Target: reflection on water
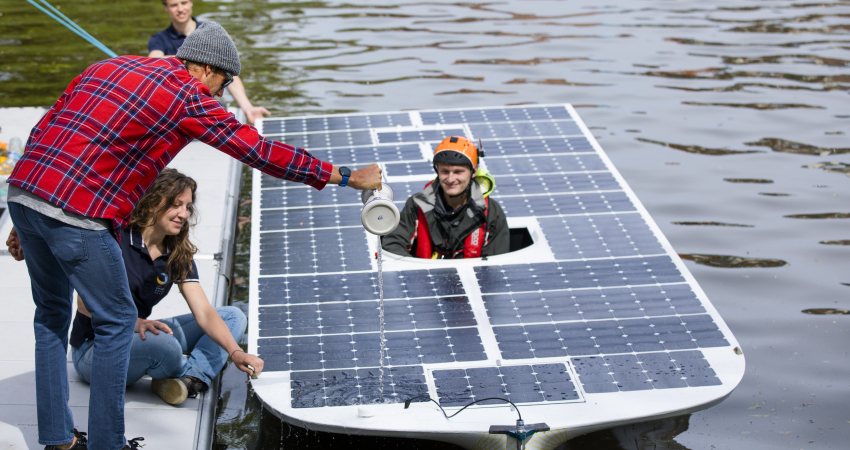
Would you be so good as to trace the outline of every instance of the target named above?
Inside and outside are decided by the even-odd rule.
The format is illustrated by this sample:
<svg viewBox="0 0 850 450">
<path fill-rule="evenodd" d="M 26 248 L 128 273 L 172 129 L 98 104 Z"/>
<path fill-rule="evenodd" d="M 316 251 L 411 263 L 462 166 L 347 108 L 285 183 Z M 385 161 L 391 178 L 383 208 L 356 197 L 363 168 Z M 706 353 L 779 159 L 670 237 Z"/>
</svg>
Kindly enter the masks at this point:
<svg viewBox="0 0 850 450">
<path fill-rule="evenodd" d="M 774 151 L 779 152 L 821 156 L 825 156 L 833 154 L 843 154 L 850 153 L 850 147 L 839 148 L 833 147 L 820 147 L 778 138 L 764 138 L 758 141 L 745 143 L 746 145 L 757 146 L 765 146 L 770 148 Z"/>
<path fill-rule="evenodd" d="M 282 115 L 572 102 L 676 250 L 694 261 L 687 265 L 748 353 L 748 369 L 741 386 L 724 402 L 694 415 L 660 422 L 669 434 L 639 431 L 633 440 L 613 437 L 622 430 L 591 434 L 578 441 L 582 448 L 720 448 L 724 449 L 845 448 L 850 436 L 847 414 L 850 316 L 835 313 L 828 321 L 805 313 L 814 297 L 836 311 L 850 310 L 848 265 L 850 232 L 844 219 L 850 218 L 850 146 L 846 137 L 850 124 L 850 1 L 710 0 L 695 2 L 651 0 L 511 0 L 483 2 L 389 0 L 382 2 L 360 0 L 303 2 L 245 0 L 195 2 L 195 12 L 224 24 L 238 42 L 243 60 L 243 78 L 252 101 Z M 24 1 L 0 0 L 0 55 L 0 105 L 51 105 L 75 74 L 102 55 L 51 22 Z M 223 391 L 229 406 L 220 411 L 219 433 L 226 429 L 234 439 L 276 426 L 263 443 L 244 441 L 229 448 L 254 449 L 401 446 L 408 448 L 445 448 L 422 442 L 343 437 L 298 431 L 259 412 L 241 379 Z M 143 53 L 148 34 L 163 28 L 162 10 L 148 0 L 55 0 L 55 4 L 95 36 L 121 53 Z M 241 236 L 237 255 L 243 270 L 235 279 L 246 279 L 247 238 Z M 232 295 L 236 302 L 247 302 L 247 286 L 236 283 Z"/>
<path fill-rule="evenodd" d="M 816 164 L 803 166 L 803 167 L 819 169 L 831 172 L 841 173 L 845 174 L 850 175 L 850 164 L 846 163 L 838 162 L 822 162 Z"/>
<path fill-rule="evenodd" d="M 731 183 L 754 184 L 771 184 L 775 181 L 768 179 L 744 178 L 743 178 L 724 178 L 724 181 Z"/>
<path fill-rule="evenodd" d="M 787 218 L 798 219 L 846 219 L 850 218 L 850 213 L 828 212 L 830 213 L 820 213 L 798 214 L 792 214 L 783 216 Z"/>
<path fill-rule="evenodd" d="M 706 102 L 687 101 L 682 103 L 686 105 L 701 106 L 714 106 L 738 108 L 747 108 L 759 110 L 792 109 L 824 109 L 823 107 L 819 106 L 805 104 L 785 103 L 740 103 Z"/>
<path fill-rule="evenodd" d="M 740 224 L 719 222 L 713 221 L 675 221 L 671 223 L 676 225 L 695 226 L 711 226 L 734 227 L 743 227 L 752 228 L 753 225 Z"/>
<path fill-rule="evenodd" d="M 825 308 L 814 308 L 810 309 L 806 309 L 801 312 L 808 314 L 821 315 L 850 315 L 850 310 L 845 309 Z"/>
<path fill-rule="evenodd" d="M 754 150 L 734 150 L 718 148 L 708 148 L 703 146 L 679 144 L 638 137 L 637 140 L 643 142 L 661 145 L 665 147 L 690 153 L 715 156 L 736 155 L 751 153 L 757 153 L 760 151 Z"/>
<path fill-rule="evenodd" d="M 728 255 L 694 254 L 680 254 L 679 255 L 682 259 L 694 261 L 695 263 L 718 268 L 763 268 L 780 267 L 785 266 L 788 262 L 778 259 L 762 258 L 744 257 Z"/>
</svg>

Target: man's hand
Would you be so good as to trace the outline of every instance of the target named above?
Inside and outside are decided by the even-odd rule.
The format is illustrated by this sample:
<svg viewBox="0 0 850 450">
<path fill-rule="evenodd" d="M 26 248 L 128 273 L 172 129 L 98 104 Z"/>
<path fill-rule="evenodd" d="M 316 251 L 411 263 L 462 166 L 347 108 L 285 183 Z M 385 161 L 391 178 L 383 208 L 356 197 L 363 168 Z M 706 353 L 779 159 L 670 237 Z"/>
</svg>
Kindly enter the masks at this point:
<svg viewBox="0 0 850 450">
<path fill-rule="evenodd" d="M 170 335 L 174 333 L 167 324 L 156 320 L 150 320 L 139 318 L 137 318 L 135 330 L 138 333 L 141 340 L 145 340 L 146 330 L 156 335 L 163 331 Z"/>
<path fill-rule="evenodd" d="M 24 253 L 19 240 L 16 230 L 13 227 L 6 241 L 7 248 L 10 254 L 15 260 L 20 261 L 24 259 Z"/>
<path fill-rule="evenodd" d="M 264 366 L 264 361 L 256 355 L 249 354 L 241 350 L 236 350 L 231 355 L 231 359 L 238 369 L 248 374 L 252 378 L 256 379 L 262 371 Z"/>
<path fill-rule="evenodd" d="M 364 168 L 352 171 L 348 184 L 350 187 L 361 190 L 375 190 L 380 189 L 382 184 L 381 169 L 377 164 L 373 164 Z"/>
</svg>

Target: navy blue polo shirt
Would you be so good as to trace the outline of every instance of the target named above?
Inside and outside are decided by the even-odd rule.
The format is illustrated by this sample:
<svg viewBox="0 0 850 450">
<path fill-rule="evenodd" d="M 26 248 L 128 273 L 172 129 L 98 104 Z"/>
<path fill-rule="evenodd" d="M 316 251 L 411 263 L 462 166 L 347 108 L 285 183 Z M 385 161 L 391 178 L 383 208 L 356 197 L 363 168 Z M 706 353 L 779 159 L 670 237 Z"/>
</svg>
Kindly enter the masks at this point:
<svg viewBox="0 0 850 450">
<path fill-rule="evenodd" d="M 126 228 L 122 230 L 120 244 L 127 274 L 131 294 L 138 312 L 138 318 L 148 318 L 152 312 L 153 307 L 161 301 L 169 292 L 174 283 L 167 272 L 167 261 L 170 253 L 166 253 L 153 260 L 143 242 L 140 231 L 135 229 Z M 78 312 L 75 317 L 70 338 L 71 346 L 78 347 L 83 341 L 94 338 L 94 332 L 90 318 Z M 196 264 L 193 259 L 191 269 L 184 282 L 200 282 Z"/>
<path fill-rule="evenodd" d="M 155 50 L 160 50 L 167 56 L 171 56 L 176 55 L 178 48 L 182 45 L 187 35 L 179 34 L 172 24 L 169 27 L 151 36 L 148 43 L 148 53 L 149 53 Z M 198 26 L 202 23 L 192 16 L 192 19 Z"/>
</svg>

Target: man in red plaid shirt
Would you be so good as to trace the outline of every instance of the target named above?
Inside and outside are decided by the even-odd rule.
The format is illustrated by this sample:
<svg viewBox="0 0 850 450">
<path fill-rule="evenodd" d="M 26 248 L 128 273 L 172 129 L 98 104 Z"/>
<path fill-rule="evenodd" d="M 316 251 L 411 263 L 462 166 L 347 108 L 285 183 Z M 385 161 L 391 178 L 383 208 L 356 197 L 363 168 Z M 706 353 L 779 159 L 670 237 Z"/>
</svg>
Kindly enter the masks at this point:
<svg viewBox="0 0 850 450">
<path fill-rule="evenodd" d="M 380 188 L 380 170 L 376 164 L 354 171 L 316 159 L 303 149 L 265 139 L 254 128 L 240 123 L 215 99 L 241 70 L 237 49 L 228 34 L 216 22 L 206 22 L 187 38 L 175 57 L 155 58 L 124 56 L 98 62 L 77 76 L 32 131 L 24 153 L 9 178 L 9 210 L 15 227 L 6 243 L 16 259 L 26 259 L 35 305 L 36 377 L 39 442 L 51 449 L 80 449 L 113 450 L 138 446 L 124 437 L 124 393 L 130 345 L 136 313 L 114 231 L 125 226 L 136 203 L 164 167 L 195 138 L 269 175 L 307 184 L 319 190 L 329 183 L 361 189 Z M 66 355 L 73 289 L 85 299 L 96 332 L 90 395 L 88 437 L 76 430 L 68 403 Z"/>
</svg>

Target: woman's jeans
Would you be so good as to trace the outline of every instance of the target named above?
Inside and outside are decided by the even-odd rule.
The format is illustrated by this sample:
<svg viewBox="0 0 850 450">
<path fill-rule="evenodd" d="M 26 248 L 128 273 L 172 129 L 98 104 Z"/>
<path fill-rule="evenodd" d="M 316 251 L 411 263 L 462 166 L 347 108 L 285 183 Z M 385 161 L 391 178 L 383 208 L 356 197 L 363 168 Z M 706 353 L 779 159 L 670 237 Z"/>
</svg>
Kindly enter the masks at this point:
<svg viewBox="0 0 850 450">
<path fill-rule="evenodd" d="M 128 386 L 133 384 L 146 374 L 155 379 L 176 378 L 187 376 L 198 378 L 209 386 L 224 366 L 228 357 L 227 352 L 208 336 L 198 324 L 191 313 L 179 316 L 160 320 L 172 329 L 173 336 L 161 330 L 157 335 L 147 330 L 143 341 L 136 332 L 133 336 L 129 367 L 126 381 Z M 72 355 L 74 366 L 81 378 L 87 382 L 91 380 L 93 370 L 93 346 L 91 340 L 87 340 L 77 348 L 73 348 Z M 216 310 L 227 326 L 237 343 L 241 340 L 247 325 L 247 319 L 241 310 L 232 306 L 224 306 Z"/>
<path fill-rule="evenodd" d="M 86 300 L 96 335 L 92 347 L 88 430 L 88 448 L 96 450 L 115 450 L 124 447 L 124 395 L 131 341 L 137 312 L 129 290 L 125 267 L 119 245 L 108 230 L 94 231 L 71 226 L 16 203 L 9 203 L 9 211 L 22 246 L 31 282 L 33 299 L 36 307 L 34 317 L 36 392 L 39 442 L 46 445 L 69 443 L 73 437 L 74 420 L 68 404 L 67 349 L 74 289 Z"/>
</svg>

